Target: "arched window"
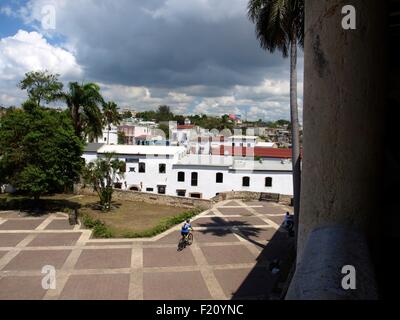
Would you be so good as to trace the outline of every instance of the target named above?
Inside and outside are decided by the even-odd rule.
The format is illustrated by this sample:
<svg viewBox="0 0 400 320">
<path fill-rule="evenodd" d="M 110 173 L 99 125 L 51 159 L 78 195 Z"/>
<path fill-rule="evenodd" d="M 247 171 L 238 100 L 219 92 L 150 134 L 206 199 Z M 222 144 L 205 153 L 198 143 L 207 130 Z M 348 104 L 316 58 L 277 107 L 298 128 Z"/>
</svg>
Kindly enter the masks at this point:
<svg viewBox="0 0 400 320">
<path fill-rule="evenodd" d="M 216 176 L 216 183 L 223 183 L 223 173 L 217 173 Z"/>
<path fill-rule="evenodd" d="M 242 180 L 242 186 L 247 187 L 251 186 L 250 185 L 250 177 L 243 177 Z"/>
<path fill-rule="evenodd" d="M 265 180 L 265 187 L 272 187 L 272 177 L 266 177 Z"/>
</svg>

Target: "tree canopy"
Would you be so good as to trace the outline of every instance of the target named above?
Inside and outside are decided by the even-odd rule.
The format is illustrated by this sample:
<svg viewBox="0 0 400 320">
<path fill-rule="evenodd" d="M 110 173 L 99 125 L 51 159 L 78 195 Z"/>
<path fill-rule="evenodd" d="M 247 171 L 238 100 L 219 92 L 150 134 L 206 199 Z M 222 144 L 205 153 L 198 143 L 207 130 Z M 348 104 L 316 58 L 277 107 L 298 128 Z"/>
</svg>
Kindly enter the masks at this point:
<svg viewBox="0 0 400 320">
<path fill-rule="evenodd" d="M 71 121 L 66 112 L 60 112 L 53 110 L 48 110 L 38 107 L 34 108 L 35 102 L 26 102 L 23 109 L 9 109 L 0 120 L 0 172 L 1 182 L 10 184 L 19 191 L 27 194 L 37 199 L 43 194 L 62 191 L 72 188 L 73 184 L 79 178 L 82 162 L 83 143 L 75 134 Z"/>
<path fill-rule="evenodd" d="M 28 95 L 30 100 L 34 102 L 38 106 L 40 106 L 41 102 L 44 101 L 48 103 L 55 100 L 61 93 L 63 86 L 63 84 L 58 80 L 59 76 L 58 74 L 52 74 L 47 71 L 33 71 L 25 74 L 25 78 L 19 83 L 18 87 L 23 90 L 27 90 Z"/>
</svg>

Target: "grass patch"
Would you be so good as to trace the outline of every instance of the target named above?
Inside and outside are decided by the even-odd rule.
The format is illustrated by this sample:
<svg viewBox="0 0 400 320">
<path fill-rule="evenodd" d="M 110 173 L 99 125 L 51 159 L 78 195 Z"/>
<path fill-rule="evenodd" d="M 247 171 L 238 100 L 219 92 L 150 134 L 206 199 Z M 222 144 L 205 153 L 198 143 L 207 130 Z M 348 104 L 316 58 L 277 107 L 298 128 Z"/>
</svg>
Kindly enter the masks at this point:
<svg viewBox="0 0 400 320">
<path fill-rule="evenodd" d="M 106 212 L 101 211 L 98 206 L 99 200 L 97 196 L 76 196 L 72 194 L 60 194 L 44 196 L 37 202 L 28 197 L 22 196 L 0 194 L 0 211 L 22 211 L 35 216 L 48 213 L 63 212 L 70 214 L 77 208 L 79 211 L 79 218 L 85 227 L 93 230 L 93 236 L 97 238 L 141 238 L 152 237 L 163 232 L 176 225 L 200 213 L 203 209 L 197 208 L 191 209 L 124 200 L 117 200 L 112 203 L 113 210 Z"/>
<path fill-rule="evenodd" d="M 161 220 L 158 225 L 149 229 L 138 232 L 127 232 L 123 234 L 123 237 L 128 238 L 142 238 L 151 237 L 155 236 L 184 221 L 193 217 L 203 211 L 199 208 L 195 208 L 193 209 L 173 217 L 167 218 Z"/>
<path fill-rule="evenodd" d="M 144 230 L 138 231 L 127 231 L 117 232 L 110 226 L 100 219 L 95 219 L 88 214 L 87 213 L 82 215 L 81 220 L 85 227 L 91 229 L 92 229 L 94 238 L 116 238 L 120 237 L 127 238 L 147 238 L 155 236 L 169 229 L 170 228 L 187 220 L 202 212 L 202 208 L 196 208 L 189 210 L 175 216 L 170 217 L 161 219 L 158 224 L 150 228 Z"/>
</svg>

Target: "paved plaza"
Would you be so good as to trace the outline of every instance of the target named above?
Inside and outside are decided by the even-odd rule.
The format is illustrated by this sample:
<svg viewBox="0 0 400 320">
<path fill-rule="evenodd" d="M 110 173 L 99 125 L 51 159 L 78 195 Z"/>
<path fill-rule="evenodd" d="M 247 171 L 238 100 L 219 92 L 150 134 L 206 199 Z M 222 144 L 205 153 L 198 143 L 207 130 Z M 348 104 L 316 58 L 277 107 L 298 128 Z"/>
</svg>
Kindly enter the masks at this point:
<svg viewBox="0 0 400 320">
<path fill-rule="evenodd" d="M 181 251 L 176 251 L 180 235 L 178 226 L 150 239 L 92 239 L 90 230 L 81 229 L 81 226 L 69 226 L 67 215 L 60 213 L 39 217 L 22 217 L 14 212 L 0 212 L 0 300 L 7 299 L 152 299 L 178 300 L 199 299 L 269 299 L 271 290 L 279 276 L 271 274 L 268 268 L 269 262 L 276 258 L 284 259 L 288 256 L 293 241 L 281 227 L 285 214 L 290 208 L 271 202 L 245 202 L 238 200 L 229 200 L 218 203 L 211 209 L 203 212 L 191 221 L 194 228 L 194 244 Z M 56 289 L 42 289 L 42 279 L 47 275 L 42 273 L 42 268 L 47 265 L 54 266 L 56 271 Z"/>
</svg>

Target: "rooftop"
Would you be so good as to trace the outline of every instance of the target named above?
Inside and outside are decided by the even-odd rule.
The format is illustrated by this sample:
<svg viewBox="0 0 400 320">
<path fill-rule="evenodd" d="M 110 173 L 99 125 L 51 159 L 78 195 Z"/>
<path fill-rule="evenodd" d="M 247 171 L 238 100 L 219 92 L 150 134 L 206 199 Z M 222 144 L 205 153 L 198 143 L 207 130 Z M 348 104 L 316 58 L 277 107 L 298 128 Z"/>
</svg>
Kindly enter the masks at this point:
<svg viewBox="0 0 400 320">
<path fill-rule="evenodd" d="M 84 149 L 84 152 L 97 152 L 97 150 L 101 148 L 104 144 L 102 143 L 90 143 L 86 144 L 86 145 Z"/>
<path fill-rule="evenodd" d="M 257 161 L 249 159 L 242 160 L 236 159 L 231 156 L 207 155 L 195 155 L 191 154 L 184 157 L 175 164 L 177 166 L 186 166 L 227 167 L 232 170 L 255 171 L 292 171 L 292 165 L 290 160 L 279 161 L 273 160 L 265 160 Z"/>
<path fill-rule="evenodd" d="M 181 130 L 184 129 L 193 129 L 195 126 L 191 124 L 189 125 L 177 125 L 177 129 Z"/>
<path fill-rule="evenodd" d="M 257 147 L 252 148 L 240 147 L 227 147 L 221 146 L 218 148 L 213 148 L 212 153 L 218 155 L 232 155 L 232 153 L 235 155 L 247 155 L 257 157 L 275 158 L 290 159 L 292 156 L 292 149 L 281 149 L 277 148 Z"/>
<path fill-rule="evenodd" d="M 177 162 L 176 165 L 189 165 L 187 166 L 193 165 L 214 166 L 225 166 L 230 167 L 233 163 L 233 156 L 207 155 L 193 154 L 189 154 L 184 157 Z"/>
<path fill-rule="evenodd" d="M 236 135 L 232 136 L 226 138 L 228 139 L 233 140 L 241 140 L 239 139 L 246 140 L 254 140 L 258 138 L 257 136 L 252 136 L 248 135 L 250 136 L 244 135 Z"/>
<path fill-rule="evenodd" d="M 173 155 L 186 152 L 185 147 L 167 146 L 151 145 L 153 146 L 131 145 L 105 145 L 99 149 L 97 153 L 114 153 L 118 154 L 137 155 L 155 155 L 153 154 L 162 155 Z"/>
<path fill-rule="evenodd" d="M 292 164 L 290 160 L 281 161 L 271 160 L 263 160 L 259 161 L 247 160 L 235 160 L 232 167 L 233 170 L 239 170 L 250 171 L 248 170 L 257 171 L 292 171 Z"/>
</svg>

